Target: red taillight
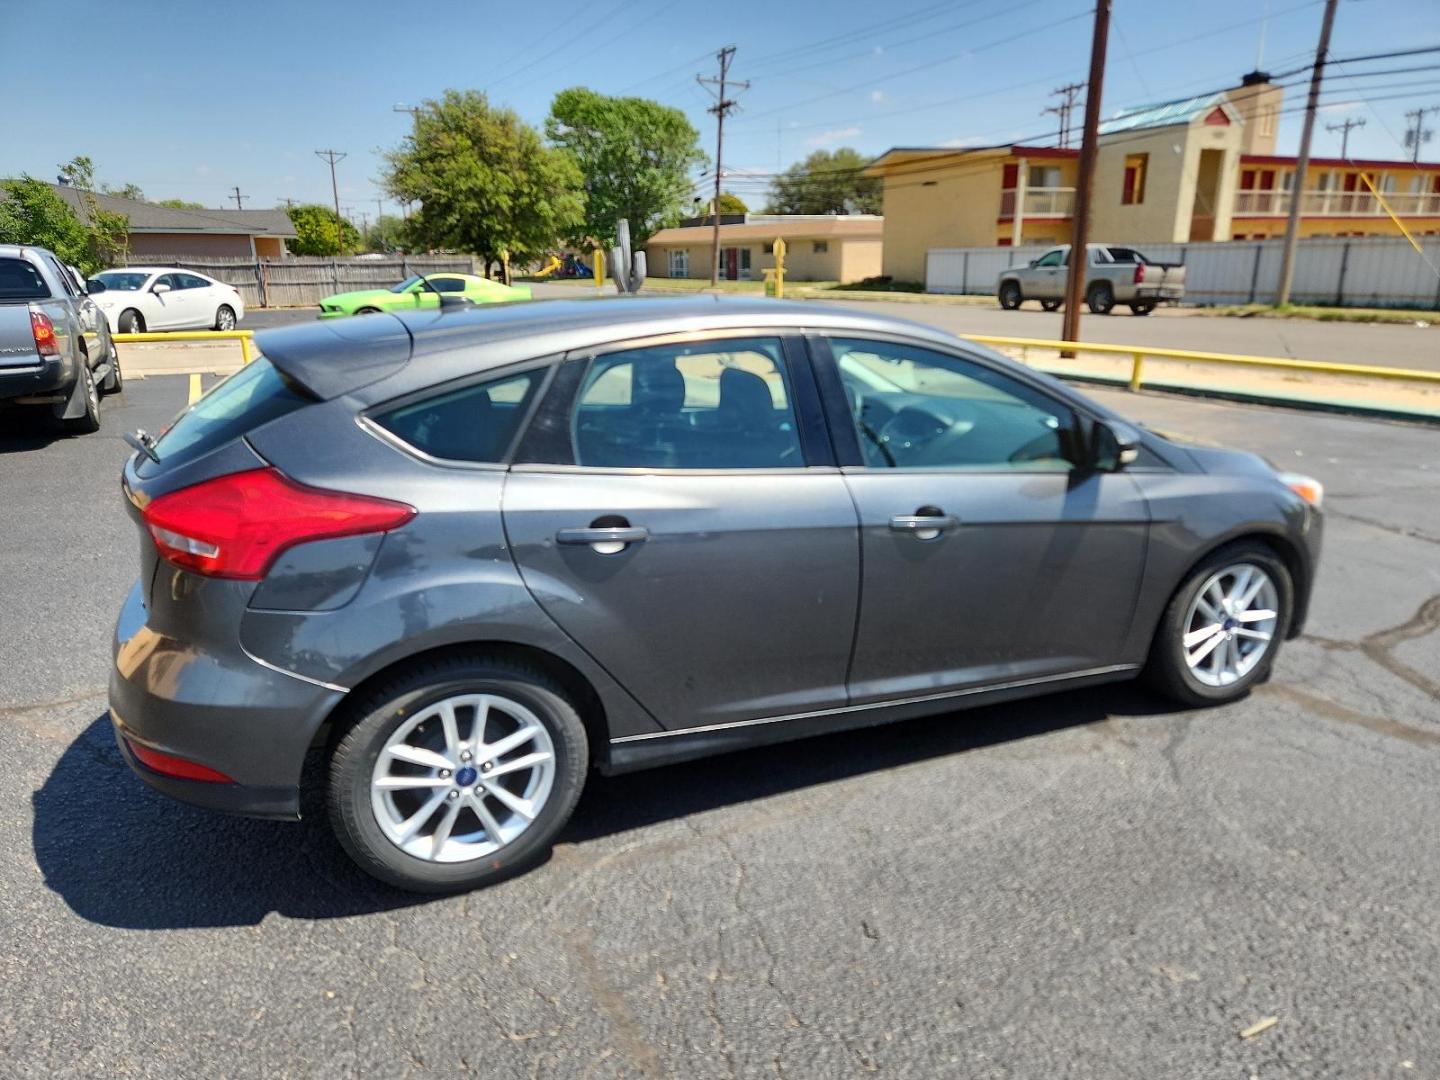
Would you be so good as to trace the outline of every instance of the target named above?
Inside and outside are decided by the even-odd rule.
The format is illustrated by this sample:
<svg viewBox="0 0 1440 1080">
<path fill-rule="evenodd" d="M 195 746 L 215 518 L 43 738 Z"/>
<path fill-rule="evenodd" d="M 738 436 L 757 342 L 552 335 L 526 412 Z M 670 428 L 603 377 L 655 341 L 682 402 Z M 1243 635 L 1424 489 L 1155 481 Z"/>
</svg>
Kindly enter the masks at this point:
<svg viewBox="0 0 1440 1080">
<path fill-rule="evenodd" d="M 59 347 L 53 321 L 42 312 L 31 310 L 30 315 L 33 337 L 37 354 L 41 356 L 58 355 Z"/>
<path fill-rule="evenodd" d="M 1142 283 L 1144 278 L 1144 264 L 1137 263 L 1134 270 L 1133 283 L 1137 285 Z"/>
<path fill-rule="evenodd" d="M 405 524 L 417 513 L 412 506 L 378 498 L 312 488 L 294 482 L 273 468 L 262 468 L 224 476 L 154 498 L 141 514 L 162 555 L 175 565 L 205 576 L 246 580 L 261 580 L 281 553 L 297 544 L 392 530 Z"/>
<path fill-rule="evenodd" d="M 164 775 L 189 780 L 231 784 L 236 783 L 233 779 L 218 771 L 188 760 L 148 748 L 132 740 L 126 739 L 127 744 L 137 760 L 147 768 Z"/>
</svg>

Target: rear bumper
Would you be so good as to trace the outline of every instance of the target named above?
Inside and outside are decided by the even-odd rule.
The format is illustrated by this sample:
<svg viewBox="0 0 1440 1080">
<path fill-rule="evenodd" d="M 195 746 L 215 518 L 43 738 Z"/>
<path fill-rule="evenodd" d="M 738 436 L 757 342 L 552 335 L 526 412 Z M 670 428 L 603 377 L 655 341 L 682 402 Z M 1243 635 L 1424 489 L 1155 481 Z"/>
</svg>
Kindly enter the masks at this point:
<svg viewBox="0 0 1440 1080">
<path fill-rule="evenodd" d="M 74 362 L 68 356 L 45 357 L 40 363 L 24 367 L 0 368 L 0 400 L 62 392 L 67 392 L 73 385 L 76 374 Z"/>
<path fill-rule="evenodd" d="M 217 810 L 260 817 L 291 818 L 299 817 L 299 781 L 304 759 L 316 731 L 344 695 L 343 691 L 306 681 L 263 666 L 247 655 L 236 640 L 233 649 L 212 650 L 163 635 L 148 624 L 148 613 L 138 583 L 127 598 L 117 624 L 109 691 L 110 713 L 123 757 L 145 782 L 175 799 Z M 152 749 L 208 767 L 234 779 L 232 784 L 180 779 L 154 771 L 136 760 L 129 744 L 132 740 Z"/>
<path fill-rule="evenodd" d="M 1183 298 L 1184 289 L 1180 287 L 1148 287 L 1142 286 L 1135 289 L 1135 299 L 1140 300 L 1169 301 L 1177 301 Z"/>
</svg>

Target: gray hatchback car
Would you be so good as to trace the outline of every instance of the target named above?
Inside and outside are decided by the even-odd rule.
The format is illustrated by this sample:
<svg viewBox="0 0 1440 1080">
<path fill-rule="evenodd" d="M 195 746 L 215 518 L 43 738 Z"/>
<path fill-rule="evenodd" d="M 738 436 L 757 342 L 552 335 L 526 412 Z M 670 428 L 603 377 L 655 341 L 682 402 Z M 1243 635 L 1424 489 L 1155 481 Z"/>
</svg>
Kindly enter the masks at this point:
<svg viewBox="0 0 1440 1080">
<path fill-rule="evenodd" d="M 539 303 L 489 310 L 382 315 L 271 332 L 258 338 L 262 356 L 199 400 L 125 465 L 122 490 L 142 535 L 142 571 L 118 618 L 110 712 L 122 752 L 142 779 L 171 796 L 216 809 L 283 819 L 299 816 L 302 762 L 312 750 L 327 755 L 329 811 L 341 843 L 365 870 L 400 887 L 440 892 L 483 885 L 540 857 L 568 820 L 589 771 L 620 772 L 741 748 L 1146 674 L 1160 690 L 1190 706 L 1233 700 L 1267 675 L 1282 640 L 1301 631 L 1321 543 L 1320 487 L 1244 453 L 1183 445 L 1135 427 L 1063 384 L 935 329 L 830 306 L 708 299 Z"/>
</svg>

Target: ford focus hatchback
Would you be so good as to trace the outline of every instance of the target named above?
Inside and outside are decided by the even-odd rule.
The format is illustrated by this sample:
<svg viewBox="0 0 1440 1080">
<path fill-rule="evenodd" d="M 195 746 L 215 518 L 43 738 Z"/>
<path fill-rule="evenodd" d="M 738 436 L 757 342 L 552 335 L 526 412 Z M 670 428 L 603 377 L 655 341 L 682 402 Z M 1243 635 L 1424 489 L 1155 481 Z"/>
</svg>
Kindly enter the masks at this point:
<svg viewBox="0 0 1440 1080">
<path fill-rule="evenodd" d="M 141 573 L 118 618 L 110 713 L 126 761 L 154 788 L 204 807 L 268 817 L 297 818 L 306 754 L 326 755 L 329 811 L 343 847 L 372 875 L 406 888 L 441 892 L 481 886 L 542 856 L 564 825 L 591 770 L 614 772 L 1144 674 L 1160 690 L 1189 706 L 1232 701 L 1268 674 L 1282 640 L 1300 633 L 1321 542 L 1320 486 L 1241 453 L 1180 445 L 1133 426 L 1061 383 L 931 328 L 824 306 L 725 300 L 630 300 L 375 316 L 261 334 L 261 357 L 202 397 L 125 465 L 123 493 L 141 534 Z"/>
</svg>

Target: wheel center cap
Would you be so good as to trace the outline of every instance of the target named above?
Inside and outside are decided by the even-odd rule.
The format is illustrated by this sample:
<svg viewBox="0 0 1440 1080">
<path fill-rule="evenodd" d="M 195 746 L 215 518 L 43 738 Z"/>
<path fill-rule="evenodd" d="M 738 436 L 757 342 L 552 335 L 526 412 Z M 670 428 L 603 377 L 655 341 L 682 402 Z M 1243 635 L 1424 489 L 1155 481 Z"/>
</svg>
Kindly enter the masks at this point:
<svg viewBox="0 0 1440 1080">
<path fill-rule="evenodd" d="M 1222 629 L 1226 632 L 1234 630 L 1238 624 L 1238 620 L 1231 616 L 1225 618 L 1222 624 Z"/>
<path fill-rule="evenodd" d="M 455 783 L 459 786 L 464 787 L 468 787 L 474 784 L 478 778 L 478 770 L 472 766 L 467 765 L 455 773 Z"/>
</svg>

